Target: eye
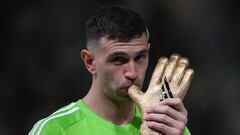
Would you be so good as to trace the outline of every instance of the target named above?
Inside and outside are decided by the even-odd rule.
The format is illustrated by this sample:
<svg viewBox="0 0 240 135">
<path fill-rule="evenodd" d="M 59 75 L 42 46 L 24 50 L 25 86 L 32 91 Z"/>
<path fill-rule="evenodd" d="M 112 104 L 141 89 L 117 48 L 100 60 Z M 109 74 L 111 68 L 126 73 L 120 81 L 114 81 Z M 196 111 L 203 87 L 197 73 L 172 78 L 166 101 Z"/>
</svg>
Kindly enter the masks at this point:
<svg viewBox="0 0 240 135">
<path fill-rule="evenodd" d="M 147 58 L 147 55 L 145 54 L 140 54 L 135 57 L 135 61 L 137 61 Z"/>
<path fill-rule="evenodd" d="M 127 63 L 128 60 L 124 57 L 122 56 L 117 56 L 113 58 L 112 61 L 113 63 L 119 65 Z"/>
</svg>

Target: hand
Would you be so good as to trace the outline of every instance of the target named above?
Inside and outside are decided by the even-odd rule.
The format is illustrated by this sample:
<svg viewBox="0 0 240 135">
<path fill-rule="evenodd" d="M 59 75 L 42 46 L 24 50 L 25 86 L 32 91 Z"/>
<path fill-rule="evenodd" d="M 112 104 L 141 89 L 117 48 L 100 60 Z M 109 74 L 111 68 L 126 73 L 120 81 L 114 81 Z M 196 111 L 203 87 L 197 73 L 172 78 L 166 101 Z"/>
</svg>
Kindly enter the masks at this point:
<svg viewBox="0 0 240 135">
<path fill-rule="evenodd" d="M 155 106 L 155 107 L 163 103 L 160 103 L 159 95 L 160 95 L 163 77 L 166 76 L 169 81 L 169 84 L 173 94 L 175 98 L 176 97 L 183 99 L 187 92 L 189 86 L 191 82 L 193 75 L 193 69 L 188 69 L 189 62 L 187 58 L 183 58 L 181 57 L 177 54 L 173 54 L 169 59 L 164 57 L 160 58 L 151 78 L 150 83 L 148 89 L 144 94 L 137 85 L 133 85 L 129 88 L 128 93 L 131 98 L 135 102 L 139 105 L 143 115 L 147 113 L 146 112 L 147 108 L 151 106 Z M 148 127 L 146 122 L 144 120 L 140 130 L 142 135 L 159 135 L 159 133 L 155 131 Z M 176 111 L 180 112 L 178 108 L 185 108 L 183 107 L 178 107 L 182 105 L 173 105 Z M 165 132 L 160 129 L 156 131 L 159 131 L 160 133 Z M 162 108 L 162 104 L 158 109 L 160 110 Z M 164 101 L 167 102 L 168 100 Z M 168 105 L 167 103 L 165 106 Z M 174 125 L 176 124 L 171 123 Z M 175 117 L 170 117 L 173 118 Z"/>
<path fill-rule="evenodd" d="M 169 98 L 164 100 L 159 104 L 159 105 L 147 107 L 143 118 L 149 128 L 166 135 L 183 135 L 184 130 L 187 123 L 187 111 L 184 106 L 180 98 Z"/>
</svg>

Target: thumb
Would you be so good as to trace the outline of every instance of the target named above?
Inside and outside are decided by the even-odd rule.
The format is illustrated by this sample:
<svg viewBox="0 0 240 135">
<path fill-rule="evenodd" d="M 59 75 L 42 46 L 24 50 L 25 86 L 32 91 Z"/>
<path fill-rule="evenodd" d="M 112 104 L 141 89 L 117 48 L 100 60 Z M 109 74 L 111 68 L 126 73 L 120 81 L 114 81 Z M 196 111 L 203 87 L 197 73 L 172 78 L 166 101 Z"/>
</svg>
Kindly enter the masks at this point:
<svg viewBox="0 0 240 135">
<path fill-rule="evenodd" d="M 130 97 L 134 102 L 139 103 L 140 103 L 140 100 L 144 93 L 143 93 L 137 85 L 133 85 L 128 89 L 128 93 Z"/>
</svg>

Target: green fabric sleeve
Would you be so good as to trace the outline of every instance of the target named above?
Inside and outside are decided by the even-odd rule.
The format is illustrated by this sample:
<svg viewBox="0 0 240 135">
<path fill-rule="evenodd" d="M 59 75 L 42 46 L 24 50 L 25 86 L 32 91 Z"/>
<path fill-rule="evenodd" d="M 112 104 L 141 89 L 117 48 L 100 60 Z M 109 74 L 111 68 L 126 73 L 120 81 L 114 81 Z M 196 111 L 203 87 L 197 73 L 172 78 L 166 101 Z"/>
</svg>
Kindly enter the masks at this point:
<svg viewBox="0 0 240 135">
<path fill-rule="evenodd" d="M 187 127 L 186 127 L 184 131 L 183 135 L 191 135 L 191 134 Z"/>
</svg>

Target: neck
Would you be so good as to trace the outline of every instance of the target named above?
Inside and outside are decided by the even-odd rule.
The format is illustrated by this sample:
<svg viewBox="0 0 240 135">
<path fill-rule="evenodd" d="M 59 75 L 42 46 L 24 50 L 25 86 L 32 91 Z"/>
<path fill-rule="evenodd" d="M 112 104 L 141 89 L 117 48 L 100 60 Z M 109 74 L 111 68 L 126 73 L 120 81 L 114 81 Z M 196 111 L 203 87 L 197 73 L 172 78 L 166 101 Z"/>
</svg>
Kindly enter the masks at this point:
<svg viewBox="0 0 240 135">
<path fill-rule="evenodd" d="M 100 92 L 99 88 L 98 90 L 93 84 L 88 93 L 83 99 L 83 100 L 88 106 L 91 110 L 104 119 L 110 121 L 115 124 L 119 125 L 123 125 L 128 123 L 132 120 L 133 120 L 135 113 L 135 106 L 133 102 L 129 100 L 127 101 L 123 101 L 117 102 L 112 100 Z"/>
</svg>

